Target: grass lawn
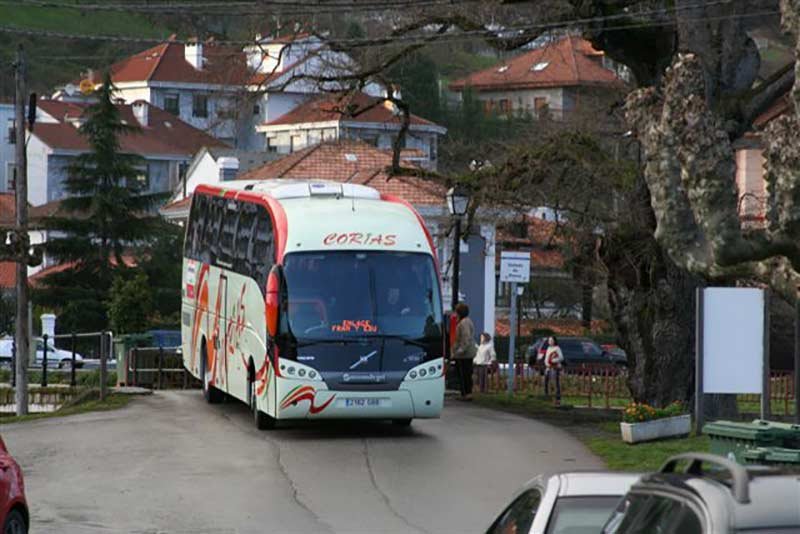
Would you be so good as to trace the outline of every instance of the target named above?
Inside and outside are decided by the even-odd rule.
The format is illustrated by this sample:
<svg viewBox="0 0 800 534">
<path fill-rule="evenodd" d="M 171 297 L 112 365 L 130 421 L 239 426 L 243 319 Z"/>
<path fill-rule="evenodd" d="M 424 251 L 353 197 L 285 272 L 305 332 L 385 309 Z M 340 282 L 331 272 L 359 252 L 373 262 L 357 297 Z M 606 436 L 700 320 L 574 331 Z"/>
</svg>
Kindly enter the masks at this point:
<svg viewBox="0 0 800 534">
<path fill-rule="evenodd" d="M 563 408 L 555 408 L 551 401 L 540 396 L 525 394 L 517 394 L 510 398 L 505 394 L 475 395 L 475 402 L 488 407 L 532 417 L 564 429 L 577 437 L 612 470 L 627 471 L 652 471 L 658 469 L 669 456 L 685 452 L 709 452 L 709 438 L 705 436 L 662 440 L 634 445 L 628 445 L 621 440 L 619 426 L 621 415 L 617 409 L 612 410 L 580 408 L 570 402 L 574 400 L 566 397 L 562 400 Z"/>
<path fill-rule="evenodd" d="M 111 11 L 98 11 L 94 12 L 52 7 L 18 6 L 0 6 L 0 19 L 4 25 L 21 28 L 36 29 L 83 34 L 108 34 L 126 36 L 161 38 L 167 36 L 169 32 L 164 28 L 155 24 L 142 15 L 131 13 L 122 14 Z"/>
<path fill-rule="evenodd" d="M 65 416 L 97 411 L 106 411 L 113 410 L 125 407 L 129 403 L 133 396 L 121 394 L 109 394 L 104 402 L 99 400 L 99 390 L 91 389 L 74 401 L 51 413 L 31 414 L 19 417 L 5 414 L 0 415 L 0 424 L 6 424 L 19 423 L 49 418 Z"/>
</svg>

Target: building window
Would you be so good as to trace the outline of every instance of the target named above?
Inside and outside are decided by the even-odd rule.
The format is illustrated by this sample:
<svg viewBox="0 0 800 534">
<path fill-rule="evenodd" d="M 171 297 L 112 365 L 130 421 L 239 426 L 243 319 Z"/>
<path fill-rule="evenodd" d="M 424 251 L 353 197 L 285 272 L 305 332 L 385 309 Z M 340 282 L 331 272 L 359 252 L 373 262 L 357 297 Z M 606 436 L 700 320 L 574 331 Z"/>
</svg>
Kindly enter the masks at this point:
<svg viewBox="0 0 800 534">
<path fill-rule="evenodd" d="M 259 104 L 254 104 L 253 109 L 253 115 L 256 116 L 260 116 L 261 110 L 261 108 Z"/>
<path fill-rule="evenodd" d="M 16 134 L 17 136 L 16 128 L 16 124 L 15 119 L 9 117 L 8 122 L 8 126 L 7 130 L 8 136 L 8 144 L 16 144 Z"/>
<path fill-rule="evenodd" d="M 485 100 L 484 99 L 483 104 L 484 113 L 489 114 L 493 111 L 495 102 L 493 101 L 495 100 Z"/>
<path fill-rule="evenodd" d="M 144 166 L 146 167 L 141 168 L 137 168 L 138 173 L 135 179 L 136 180 L 135 184 L 137 188 L 141 191 L 145 191 L 149 190 L 150 185 L 149 172 L 149 165 Z"/>
<path fill-rule="evenodd" d="M 192 107 L 192 111 L 193 117 L 200 118 L 208 118 L 208 97 L 205 95 L 193 95 Z"/>
<path fill-rule="evenodd" d="M 276 153 L 278 152 L 278 148 L 276 143 L 274 139 L 267 138 L 266 141 L 266 151 L 269 153 Z"/>
<path fill-rule="evenodd" d="M 534 97 L 534 108 L 537 113 L 548 110 L 549 106 L 547 97 Z"/>
<path fill-rule="evenodd" d="M 6 191 L 13 191 L 15 188 L 15 184 L 17 169 L 16 163 L 12 162 L 8 162 L 6 170 Z"/>
<path fill-rule="evenodd" d="M 502 114 L 506 114 L 510 112 L 511 110 L 511 101 L 508 99 L 503 99 L 499 100 L 499 107 L 500 111 Z"/>
<path fill-rule="evenodd" d="M 178 94 L 169 94 L 164 97 L 164 110 L 178 117 L 180 116 L 180 99 Z"/>
</svg>

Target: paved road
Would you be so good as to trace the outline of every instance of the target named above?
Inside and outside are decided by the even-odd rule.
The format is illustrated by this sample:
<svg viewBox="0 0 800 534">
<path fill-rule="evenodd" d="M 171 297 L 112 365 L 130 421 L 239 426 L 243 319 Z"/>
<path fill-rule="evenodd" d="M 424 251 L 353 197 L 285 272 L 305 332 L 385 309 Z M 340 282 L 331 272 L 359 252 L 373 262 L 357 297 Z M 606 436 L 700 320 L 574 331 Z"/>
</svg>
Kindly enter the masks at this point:
<svg viewBox="0 0 800 534">
<path fill-rule="evenodd" d="M 448 404 L 441 420 L 415 421 L 409 430 L 381 423 L 302 424 L 269 432 L 254 430 L 246 406 L 235 403 L 211 406 L 204 403 L 198 391 L 164 392 L 138 399 L 122 410 L 4 426 L 1 434 L 24 469 L 36 533 L 134 533 L 410 532 L 414 533 L 479 532 L 519 485 L 539 472 L 600 467 L 600 463 L 569 435 L 542 423 L 456 402 Z"/>
</svg>

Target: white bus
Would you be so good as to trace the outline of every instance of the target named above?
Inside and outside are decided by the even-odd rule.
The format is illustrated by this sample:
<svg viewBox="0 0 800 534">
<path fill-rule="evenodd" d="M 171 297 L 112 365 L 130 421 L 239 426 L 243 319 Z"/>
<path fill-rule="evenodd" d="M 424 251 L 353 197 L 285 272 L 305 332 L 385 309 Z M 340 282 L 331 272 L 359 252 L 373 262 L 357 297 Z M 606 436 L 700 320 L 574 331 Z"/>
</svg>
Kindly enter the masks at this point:
<svg viewBox="0 0 800 534">
<path fill-rule="evenodd" d="M 445 337 L 437 262 L 431 238 L 418 213 L 406 202 L 361 185 L 320 182 L 261 181 L 198 187 L 193 196 L 185 243 L 182 296 L 182 330 L 184 366 L 203 383 L 203 394 L 209 403 L 219 402 L 226 394 L 248 404 L 258 428 L 268 429 L 281 419 L 364 418 L 387 419 L 406 426 L 415 418 L 434 418 L 440 416 L 444 398 Z"/>
</svg>

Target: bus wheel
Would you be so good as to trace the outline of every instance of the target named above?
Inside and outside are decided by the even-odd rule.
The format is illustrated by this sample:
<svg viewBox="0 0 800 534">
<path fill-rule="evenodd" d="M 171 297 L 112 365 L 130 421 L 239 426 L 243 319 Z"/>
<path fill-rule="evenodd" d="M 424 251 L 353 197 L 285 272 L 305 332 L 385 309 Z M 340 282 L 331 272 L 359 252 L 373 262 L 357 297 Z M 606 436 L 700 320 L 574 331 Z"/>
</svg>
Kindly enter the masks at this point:
<svg viewBox="0 0 800 534">
<path fill-rule="evenodd" d="M 392 420 L 392 422 L 395 426 L 404 427 L 408 427 L 412 424 L 412 419 L 410 418 L 407 418 L 403 419 L 396 419 Z"/>
<path fill-rule="evenodd" d="M 256 428 L 260 430 L 269 430 L 275 428 L 276 420 L 257 408 L 256 382 L 252 379 L 249 384 L 249 393 L 248 398 L 249 404 L 254 420 Z"/>
<path fill-rule="evenodd" d="M 221 402 L 223 397 L 222 392 L 210 384 L 211 378 L 211 372 L 207 368 L 207 352 L 205 342 L 201 346 L 201 367 L 200 371 L 203 388 L 203 396 L 209 404 L 216 404 Z"/>
</svg>

